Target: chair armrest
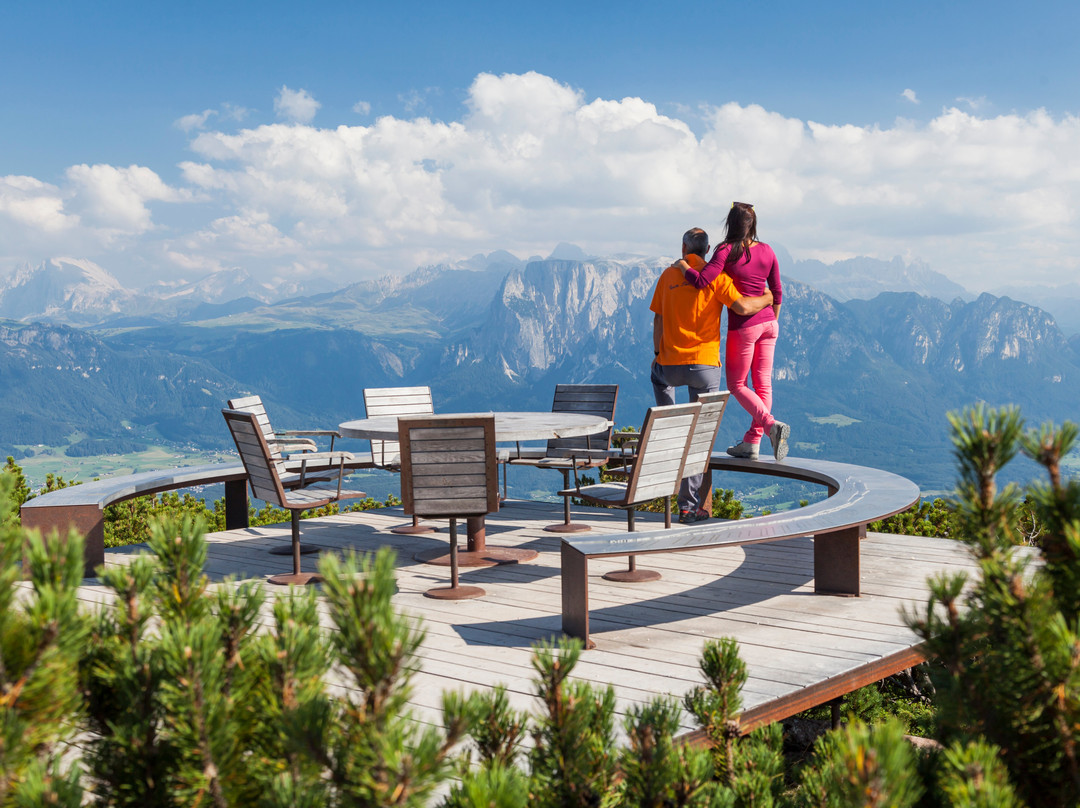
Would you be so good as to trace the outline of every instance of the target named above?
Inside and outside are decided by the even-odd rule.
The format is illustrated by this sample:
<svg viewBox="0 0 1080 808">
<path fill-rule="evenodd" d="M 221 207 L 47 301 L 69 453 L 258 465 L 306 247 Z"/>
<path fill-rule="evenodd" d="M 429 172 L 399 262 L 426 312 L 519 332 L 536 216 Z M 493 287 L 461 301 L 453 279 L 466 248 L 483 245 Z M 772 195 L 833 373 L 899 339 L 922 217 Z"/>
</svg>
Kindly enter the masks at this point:
<svg viewBox="0 0 1080 808">
<path fill-rule="evenodd" d="M 612 443 L 621 445 L 630 440 L 637 441 L 641 438 L 641 433 L 637 431 L 627 431 L 616 431 L 612 433 L 611 439 Z"/>
<path fill-rule="evenodd" d="M 333 450 L 335 440 L 340 437 L 340 433 L 336 430 L 314 429 L 316 430 L 285 430 L 276 432 L 277 435 L 292 436 L 303 436 L 330 437 L 330 450 Z"/>
<path fill-rule="evenodd" d="M 575 459 L 579 458 L 595 460 L 608 459 L 618 459 L 626 456 L 624 452 L 616 449 L 595 449 L 573 448 L 568 448 L 564 449 L 553 449 L 548 452 L 546 456 Z"/>
<path fill-rule="evenodd" d="M 286 459 L 285 464 L 287 470 L 296 470 L 302 465 L 306 465 L 310 468 L 324 468 L 337 465 L 342 462 L 351 463 L 355 461 L 354 455 L 346 451 L 335 451 L 331 452 L 311 452 L 305 453 L 295 458 Z"/>
<path fill-rule="evenodd" d="M 267 440 L 270 446 L 285 454 L 293 453 L 312 452 L 319 450 L 317 444 L 311 440 L 307 440 L 285 439 L 276 437 Z"/>
</svg>

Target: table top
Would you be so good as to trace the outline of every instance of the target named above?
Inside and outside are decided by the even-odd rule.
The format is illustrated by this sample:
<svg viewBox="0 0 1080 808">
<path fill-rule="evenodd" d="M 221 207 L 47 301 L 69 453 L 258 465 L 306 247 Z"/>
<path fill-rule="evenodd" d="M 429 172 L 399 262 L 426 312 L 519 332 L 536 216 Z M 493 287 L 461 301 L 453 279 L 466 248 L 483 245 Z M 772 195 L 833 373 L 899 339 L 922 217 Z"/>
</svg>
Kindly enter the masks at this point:
<svg viewBox="0 0 1080 808">
<path fill-rule="evenodd" d="M 494 416 L 497 441 L 526 441 L 583 436 L 601 432 L 612 426 L 612 422 L 599 416 L 576 413 L 548 412 L 477 412 L 473 413 L 437 413 L 436 417 Z M 384 416 L 349 421 L 339 424 L 339 432 L 344 437 L 364 439 L 396 440 L 398 436 L 398 416 Z M 414 415 L 402 417 L 424 417 Z"/>
</svg>

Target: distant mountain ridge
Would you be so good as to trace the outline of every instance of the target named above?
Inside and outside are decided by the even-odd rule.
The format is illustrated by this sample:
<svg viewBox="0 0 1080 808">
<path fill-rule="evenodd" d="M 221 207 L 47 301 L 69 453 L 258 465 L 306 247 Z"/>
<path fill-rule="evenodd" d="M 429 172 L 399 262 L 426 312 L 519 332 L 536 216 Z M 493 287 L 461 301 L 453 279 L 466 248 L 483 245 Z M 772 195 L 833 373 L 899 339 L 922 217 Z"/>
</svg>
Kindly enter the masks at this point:
<svg viewBox="0 0 1080 808">
<path fill-rule="evenodd" d="M 219 448 L 229 445 L 218 411 L 227 397 L 246 392 L 262 394 L 283 428 L 332 424 L 361 415 L 364 387 L 424 384 L 432 386 L 438 410 L 549 409 L 555 383 L 600 381 L 620 383 L 618 423 L 638 424 L 653 398 L 648 380 L 652 316 L 647 307 L 656 281 L 667 261 L 658 259 L 519 261 L 509 255 L 479 257 L 467 266 L 424 267 L 406 276 L 364 282 L 340 291 L 267 304 L 210 306 L 217 318 L 184 323 L 153 320 L 87 330 L 47 324 L 0 324 L 0 450 L 36 443 L 62 444 L 70 435 L 184 442 Z M 795 279 L 787 279 L 775 374 L 776 413 L 793 424 L 794 453 L 889 468 L 933 489 L 947 487 L 954 475 L 944 413 L 978 400 L 1020 404 L 1030 421 L 1073 419 L 1080 394 L 1080 340 L 1068 341 L 1045 310 L 991 295 L 947 302 L 909 292 L 888 292 L 867 300 L 840 301 Z M 722 425 L 721 442 L 737 440 L 749 421 L 733 406 Z"/>
<path fill-rule="evenodd" d="M 886 292 L 911 292 L 949 302 L 956 298 L 970 299 L 972 295 L 966 289 L 920 261 L 906 262 L 898 256 L 888 261 L 865 257 L 840 260 L 828 265 L 816 260 L 803 260 L 789 263 L 781 267 L 782 274 L 802 281 L 824 292 L 840 302 L 857 299 L 867 300 Z"/>
<path fill-rule="evenodd" d="M 37 264 L 18 267 L 10 277 L 0 281 L 0 318 L 24 321 L 44 320 L 78 326 L 98 325 L 111 319 L 149 317 L 168 319 L 187 318 L 201 306 L 226 303 L 247 298 L 262 304 L 327 290 L 325 281 L 307 284 L 292 280 L 271 284 L 257 282 L 243 269 L 230 269 L 211 273 L 195 281 L 158 282 L 139 292 L 124 288 L 108 271 L 88 260 L 67 258 L 52 258 Z"/>
</svg>

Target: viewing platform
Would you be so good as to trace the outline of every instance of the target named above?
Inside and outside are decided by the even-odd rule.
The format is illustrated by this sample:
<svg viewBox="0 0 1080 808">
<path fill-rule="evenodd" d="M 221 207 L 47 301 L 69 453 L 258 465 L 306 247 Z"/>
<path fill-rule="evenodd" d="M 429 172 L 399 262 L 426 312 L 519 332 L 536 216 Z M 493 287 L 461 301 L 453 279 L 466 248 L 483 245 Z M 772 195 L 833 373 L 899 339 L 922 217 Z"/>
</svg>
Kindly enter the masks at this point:
<svg viewBox="0 0 1080 808">
<path fill-rule="evenodd" d="M 662 693 L 680 698 L 703 681 L 698 665 L 705 640 L 727 636 L 736 639 L 750 676 L 744 690 L 743 730 L 792 715 L 922 661 L 917 638 L 904 624 L 900 609 L 921 609 L 927 600 L 927 577 L 941 572 L 977 571 L 963 544 L 953 540 L 870 533 L 861 542 L 861 597 L 849 598 L 815 595 L 813 538 L 805 537 L 767 543 L 650 555 L 649 565 L 663 574 L 660 581 L 626 585 L 599 579 L 605 572 L 625 566 L 625 558 L 597 559 L 588 569 L 594 649 L 582 655 L 575 677 L 615 688 L 619 714 Z M 373 552 L 385 545 L 397 549 L 398 589 L 393 602 L 402 612 L 422 619 L 427 632 L 411 704 L 419 720 L 437 722 L 441 692 L 505 685 L 513 707 L 534 710 L 532 644 L 562 636 L 560 561 L 560 537 L 542 529 L 562 517 L 562 503 L 509 500 L 487 518 L 487 536 L 501 545 L 538 551 L 531 562 L 463 570 L 462 582 L 482 585 L 487 595 L 476 600 L 442 601 L 425 598 L 422 593 L 445 580 L 446 569 L 414 561 L 414 554 L 448 546 L 444 521 L 439 534 L 397 535 L 390 530 L 407 520 L 399 507 L 303 520 L 303 543 L 331 552 Z M 215 584 L 227 577 L 261 580 L 282 570 L 282 558 L 267 551 L 290 543 L 290 526 L 286 524 L 210 533 L 207 572 Z M 625 512 L 575 506 L 572 519 L 592 526 L 592 536 L 625 532 Z M 105 550 L 105 565 L 126 564 L 144 545 Z M 86 579 L 80 595 L 88 602 L 100 602 L 107 594 L 95 579 Z M 662 527 L 663 514 L 639 513 L 640 531 Z M 315 571 L 317 555 L 303 556 L 303 570 Z M 692 718 L 684 713 L 682 732 L 696 729 Z M 269 587 L 272 598 L 286 591 Z"/>
</svg>

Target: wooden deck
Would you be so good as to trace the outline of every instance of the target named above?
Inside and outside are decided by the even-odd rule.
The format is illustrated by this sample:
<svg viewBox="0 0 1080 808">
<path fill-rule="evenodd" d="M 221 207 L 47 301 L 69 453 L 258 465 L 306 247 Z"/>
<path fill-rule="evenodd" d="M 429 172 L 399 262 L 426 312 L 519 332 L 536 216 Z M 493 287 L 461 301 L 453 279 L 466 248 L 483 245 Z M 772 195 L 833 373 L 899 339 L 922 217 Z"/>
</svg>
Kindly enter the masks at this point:
<svg viewBox="0 0 1080 808">
<path fill-rule="evenodd" d="M 662 580 L 644 584 L 619 584 L 598 580 L 604 572 L 625 566 L 625 559 L 601 559 L 589 568 L 594 648 L 584 653 L 576 677 L 615 688 L 620 713 L 661 693 L 680 697 L 703 680 L 697 665 L 705 638 L 735 637 L 750 671 L 743 695 L 747 726 L 779 719 L 918 661 L 917 639 L 904 625 L 899 609 L 923 607 L 927 577 L 937 572 L 975 569 L 962 544 L 949 540 L 870 533 L 862 545 L 862 596 L 854 599 L 813 594 L 813 542 L 809 537 L 751 546 L 645 556 L 642 565 L 662 572 Z M 482 599 L 450 602 L 424 598 L 423 591 L 448 581 L 449 569 L 414 562 L 413 553 L 448 544 L 447 532 L 415 536 L 390 534 L 389 529 L 408 520 L 398 508 L 302 521 L 302 541 L 331 550 L 351 548 L 367 552 L 388 544 L 399 552 L 398 607 L 423 619 L 428 635 L 413 699 L 418 719 L 435 722 L 442 691 L 505 684 L 515 707 L 534 709 L 530 647 L 535 641 L 560 635 L 560 539 L 541 528 L 562 518 L 560 503 L 509 501 L 487 520 L 489 545 L 527 547 L 540 552 L 533 562 L 462 571 L 462 583 L 475 582 L 488 592 Z M 212 577 L 262 578 L 287 569 L 291 560 L 265 552 L 290 541 L 287 524 L 209 534 L 208 574 Z M 625 512 L 575 507 L 573 521 L 590 523 L 596 532 L 625 531 Z M 123 564 L 145 547 L 106 550 L 106 564 Z M 105 594 L 95 579 L 87 579 L 82 591 L 86 601 L 100 601 Z M 662 525 L 662 514 L 639 514 L 640 530 Z M 316 556 L 304 556 L 304 569 L 314 570 Z M 684 731 L 694 729 L 692 718 L 684 715 Z"/>
</svg>

